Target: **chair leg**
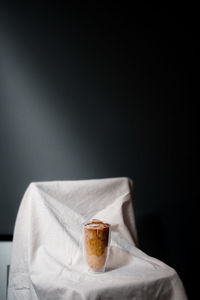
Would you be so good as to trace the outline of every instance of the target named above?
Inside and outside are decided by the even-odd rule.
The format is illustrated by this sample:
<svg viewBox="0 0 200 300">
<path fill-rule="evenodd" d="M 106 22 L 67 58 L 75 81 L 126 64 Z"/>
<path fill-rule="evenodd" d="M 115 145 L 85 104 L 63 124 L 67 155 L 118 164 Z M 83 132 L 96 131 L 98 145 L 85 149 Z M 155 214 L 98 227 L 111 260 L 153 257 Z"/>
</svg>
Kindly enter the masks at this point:
<svg viewBox="0 0 200 300">
<path fill-rule="evenodd" d="M 8 290 L 9 276 L 10 269 L 10 265 L 7 265 L 7 275 L 6 288 L 6 298 L 7 300 Z"/>
</svg>

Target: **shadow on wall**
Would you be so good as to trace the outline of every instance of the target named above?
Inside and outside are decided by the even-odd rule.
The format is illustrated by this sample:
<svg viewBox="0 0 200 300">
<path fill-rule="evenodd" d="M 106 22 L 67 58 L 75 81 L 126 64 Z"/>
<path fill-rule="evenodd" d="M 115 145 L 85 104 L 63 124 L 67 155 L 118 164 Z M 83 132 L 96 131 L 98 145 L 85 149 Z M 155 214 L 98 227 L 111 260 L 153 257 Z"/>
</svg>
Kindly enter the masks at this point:
<svg viewBox="0 0 200 300">
<path fill-rule="evenodd" d="M 149 214 L 142 217 L 137 218 L 137 227 L 139 244 L 139 248 L 143 251 L 149 255 L 157 258 L 167 263 L 168 257 L 169 259 L 170 251 L 169 244 L 167 238 L 167 232 L 166 232 L 162 222 L 161 217 L 155 214 Z"/>
</svg>

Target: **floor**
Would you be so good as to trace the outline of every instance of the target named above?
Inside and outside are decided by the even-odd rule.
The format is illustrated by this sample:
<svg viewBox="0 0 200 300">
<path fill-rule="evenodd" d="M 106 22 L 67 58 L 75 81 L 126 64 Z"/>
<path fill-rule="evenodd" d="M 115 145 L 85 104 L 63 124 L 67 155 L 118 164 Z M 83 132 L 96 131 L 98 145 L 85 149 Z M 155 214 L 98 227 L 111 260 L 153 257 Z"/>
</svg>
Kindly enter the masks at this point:
<svg viewBox="0 0 200 300">
<path fill-rule="evenodd" d="M 6 300 L 6 295 L 7 277 L 7 267 L 10 263 L 10 259 L 11 253 L 12 242 L 0 242 L 0 299 L 2 300 Z"/>
</svg>

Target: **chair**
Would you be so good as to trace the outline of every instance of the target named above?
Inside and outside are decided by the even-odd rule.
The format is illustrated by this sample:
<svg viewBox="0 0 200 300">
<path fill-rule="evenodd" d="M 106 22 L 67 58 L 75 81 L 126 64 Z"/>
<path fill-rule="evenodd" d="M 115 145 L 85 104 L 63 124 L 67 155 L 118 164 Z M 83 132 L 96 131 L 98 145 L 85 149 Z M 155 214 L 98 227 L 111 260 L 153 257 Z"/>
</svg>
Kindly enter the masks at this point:
<svg viewBox="0 0 200 300">
<path fill-rule="evenodd" d="M 153 299 L 183 300 L 187 299 L 181 282 L 175 270 L 160 261 L 145 254 L 137 248 L 137 235 L 132 202 L 133 198 L 133 188 L 132 181 L 127 178 L 111 178 L 107 179 L 72 181 L 60 181 L 31 183 L 25 193 L 20 206 L 15 226 L 8 294 L 8 300 L 18 299 L 23 300 L 37 300 L 50 299 L 54 300 L 75 299 Z M 85 267 L 82 250 L 83 223 L 90 218 L 99 219 L 111 224 L 112 231 L 110 255 L 108 260 L 107 271 L 101 274 L 89 274 Z"/>
</svg>

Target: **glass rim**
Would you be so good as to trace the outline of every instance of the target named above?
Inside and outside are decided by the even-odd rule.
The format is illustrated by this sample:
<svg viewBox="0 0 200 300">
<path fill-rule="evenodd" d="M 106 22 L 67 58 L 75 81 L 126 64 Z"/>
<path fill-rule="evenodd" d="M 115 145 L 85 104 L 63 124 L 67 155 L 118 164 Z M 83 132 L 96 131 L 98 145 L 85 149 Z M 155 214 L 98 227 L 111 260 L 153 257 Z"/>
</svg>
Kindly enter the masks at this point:
<svg viewBox="0 0 200 300">
<path fill-rule="evenodd" d="M 85 229 L 86 228 L 95 229 L 99 229 L 98 226 L 95 227 L 93 226 L 92 225 L 93 222 L 97 222 L 101 223 L 99 225 L 103 224 L 102 225 L 104 226 L 100 227 L 102 229 L 106 228 L 110 228 L 110 224 L 109 223 L 105 223 L 102 221 L 98 219 L 91 219 L 83 223 Z M 95 224 L 97 225 L 99 224 Z"/>
</svg>

